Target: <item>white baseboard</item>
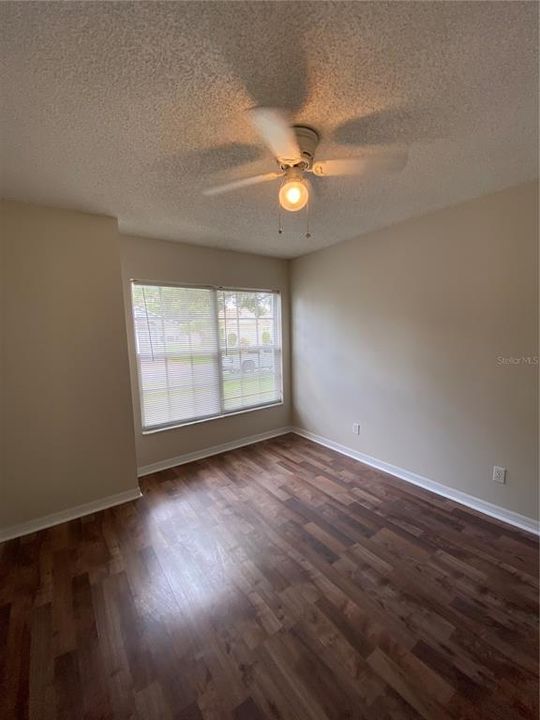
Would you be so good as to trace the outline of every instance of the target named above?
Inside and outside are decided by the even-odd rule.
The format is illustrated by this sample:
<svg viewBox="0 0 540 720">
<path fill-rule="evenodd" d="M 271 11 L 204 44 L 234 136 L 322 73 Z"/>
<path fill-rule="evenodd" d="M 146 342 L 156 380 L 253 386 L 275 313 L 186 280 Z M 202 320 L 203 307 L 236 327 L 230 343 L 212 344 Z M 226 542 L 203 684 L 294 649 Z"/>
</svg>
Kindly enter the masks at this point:
<svg viewBox="0 0 540 720">
<path fill-rule="evenodd" d="M 60 511 L 43 517 L 20 524 L 11 526 L 0 530 L 0 543 L 8 540 L 28 534 L 105 509 L 137 499 L 142 495 L 139 487 L 126 491 Z"/>
<path fill-rule="evenodd" d="M 347 447 L 298 427 L 283 427 L 277 429 L 182 455 L 139 468 L 138 473 L 139 477 L 252 444 L 292 432 L 296 434 L 374 468 L 387 473 L 458 503 L 536 535 L 540 534 L 539 525 L 536 520 L 480 499 L 414 473 Z M 142 495 L 138 487 L 133 489 L 74 507 L 24 523 L 0 529 L 0 543 L 8 540 L 28 534 L 105 509 L 137 499 Z"/>
<path fill-rule="evenodd" d="M 540 535 L 539 523 L 534 519 L 485 501 L 414 473 L 347 447 L 328 439 L 298 427 L 293 427 L 292 432 L 303 437 L 363 463 L 369 466 L 392 475 L 470 508 L 531 533 Z"/>
<path fill-rule="evenodd" d="M 181 465 L 245 446 L 276 437 L 292 432 L 292 428 L 288 426 L 276 429 L 255 435 L 245 437 L 240 439 L 214 446 L 209 447 L 201 450 L 181 455 L 138 468 L 138 477 L 142 477 L 150 474 Z"/>
</svg>

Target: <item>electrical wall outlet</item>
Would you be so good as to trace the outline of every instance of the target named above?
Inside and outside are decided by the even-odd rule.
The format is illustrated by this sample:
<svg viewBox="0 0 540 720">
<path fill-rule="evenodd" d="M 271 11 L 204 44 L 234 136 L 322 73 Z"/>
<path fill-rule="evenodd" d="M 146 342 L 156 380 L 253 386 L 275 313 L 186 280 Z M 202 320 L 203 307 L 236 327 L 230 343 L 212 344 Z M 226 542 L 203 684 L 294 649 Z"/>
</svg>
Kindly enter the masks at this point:
<svg viewBox="0 0 540 720">
<path fill-rule="evenodd" d="M 360 424 L 355 422 L 355 423 L 352 424 L 352 429 L 353 433 L 359 435 L 360 433 Z"/>
<path fill-rule="evenodd" d="M 493 481 L 502 484 L 506 484 L 506 468 L 498 466 L 493 466 Z"/>
</svg>

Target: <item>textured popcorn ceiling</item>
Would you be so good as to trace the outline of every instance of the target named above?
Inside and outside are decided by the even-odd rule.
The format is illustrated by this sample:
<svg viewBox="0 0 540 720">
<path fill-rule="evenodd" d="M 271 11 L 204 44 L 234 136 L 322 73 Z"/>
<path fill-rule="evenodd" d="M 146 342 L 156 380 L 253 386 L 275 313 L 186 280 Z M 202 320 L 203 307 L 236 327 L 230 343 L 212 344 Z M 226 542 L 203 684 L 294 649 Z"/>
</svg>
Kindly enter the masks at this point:
<svg viewBox="0 0 540 720">
<path fill-rule="evenodd" d="M 338 2 L 59 3 L 5 2 L 0 5 L 2 117 L 2 196 L 117 216 L 121 231 L 290 258 L 403 219 L 527 180 L 537 176 L 537 3 L 512 2 Z M 246 188 L 224 196 L 202 197 L 201 189 L 216 182 L 274 169 L 273 161 L 246 120 L 245 109 L 258 104 L 287 107 L 294 121 L 314 126 L 322 136 L 317 159 L 353 156 L 367 147 L 399 142 L 410 147 L 409 165 L 398 177 L 314 179 L 310 240 L 303 238 L 305 214 L 286 214 L 284 235 L 277 235 L 277 184 Z"/>
</svg>

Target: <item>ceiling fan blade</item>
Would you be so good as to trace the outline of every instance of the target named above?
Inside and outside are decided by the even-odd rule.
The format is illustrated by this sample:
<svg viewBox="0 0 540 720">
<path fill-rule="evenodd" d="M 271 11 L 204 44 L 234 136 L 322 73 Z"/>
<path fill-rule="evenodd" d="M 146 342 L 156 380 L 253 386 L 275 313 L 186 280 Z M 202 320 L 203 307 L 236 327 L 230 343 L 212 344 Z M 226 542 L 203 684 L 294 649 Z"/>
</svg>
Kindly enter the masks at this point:
<svg viewBox="0 0 540 720">
<path fill-rule="evenodd" d="M 398 172 L 404 168 L 407 162 L 408 154 L 405 149 L 367 153 L 358 157 L 333 160 L 326 160 L 314 163 L 312 171 L 315 175 L 322 177 L 357 175 L 371 175 L 377 173 Z"/>
<path fill-rule="evenodd" d="M 257 107 L 249 111 L 250 120 L 252 124 L 278 161 L 283 164 L 294 165 L 302 160 L 302 155 L 294 132 L 284 111 L 275 108 Z"/>
<path fill-rule="evenodd" d="M 227 183 L 203 190 L 203 194 L 207 196 L 211 196 L 220 194 L 235 190 L 240 188 L 257 184 L 273 180 L 281 176 L 282 172 L 277 171 L 269 173 L 253 176 L 231 181 Z"/>
</svg>

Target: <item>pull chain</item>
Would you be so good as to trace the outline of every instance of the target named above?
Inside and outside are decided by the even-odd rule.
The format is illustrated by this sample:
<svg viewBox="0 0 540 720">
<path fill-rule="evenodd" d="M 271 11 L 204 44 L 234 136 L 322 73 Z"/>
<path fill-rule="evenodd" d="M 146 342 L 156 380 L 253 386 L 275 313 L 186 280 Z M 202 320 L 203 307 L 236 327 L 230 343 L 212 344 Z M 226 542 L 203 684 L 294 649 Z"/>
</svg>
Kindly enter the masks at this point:
<svg viewBox="0 0 540 720">
<path fill-rule="evenodd" d="M 306 207 L 306 231 L 305 235 L 306 239 L 307 239 L 311 238 L 310 227 L 310 212 L 309 214 L 310 206 L 310 197 L 308 197 L 308 201 Z"/>
<path fill-rule="evenodd" d="M 282 219 L 281 208 L 279 204 L 278 205 L 278 234 L 280 234 L 280 236 L 283 232 Z"/>
</svg>

